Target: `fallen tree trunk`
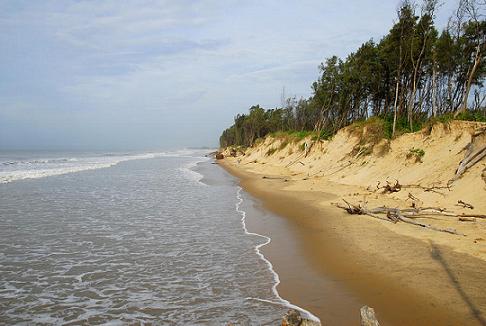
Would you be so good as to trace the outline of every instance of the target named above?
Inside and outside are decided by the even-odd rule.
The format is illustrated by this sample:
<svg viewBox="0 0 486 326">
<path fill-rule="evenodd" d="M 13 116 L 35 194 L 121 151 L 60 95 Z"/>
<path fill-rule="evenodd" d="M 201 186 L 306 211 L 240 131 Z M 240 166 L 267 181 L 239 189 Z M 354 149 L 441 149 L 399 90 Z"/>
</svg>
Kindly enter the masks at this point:
<svg viewBox="0 0 486 326">
<path fill-rule="evenodd" d="M 455 175 L 451 181 L 455 181 L 461 177 L 467 170 L 486 157 L 486 128 L 480 128 L 472 135 L 472 139 L 470 143 L 466 146 L 467 150 L 466 154 L 463 160 L 459 164 L 458 168 L 456 170 Z"/>
<path fill-rule="evenodd" d="M 409 215 L 404 215 L 401 210 L 397 208 L 379 207 L 370 210 L 363 206 L 359 205 L 355 205 L 348 202 L 343 199 L 343 200 L 347 205 L 347 207 L 336 203 L 335 205 L 340 208 L 346 210 L 349 214 L 356 215 L 366 215 L 382 220 L 394 223 L 402 222 L 429 229 L 440 232 L 449 233 L 451 234 L 465 236 L 464 234 L 458 233 L 455 229 L 451 228 L 442 228 L 436 227 L 432 225 L 420 222 L 414 220 L 410 217 L 417 217 L 417 214 L 413 213 L 413 212 Z M 414 210 L 415 211 L 419 211 L 422 209 L 407 209 L 406 211 Z M 386 218 L 378 215 L 379 214 L 386 214 Z M 441 209 L 439 208 L 425 208 L 428 209 Z"/>
<path fill-rule="evenodd" d="M 453 180 L 455 181 L 471 167 L 481 160 L 485 157 L 486 157 L 486 145 L 479 149 L 462 160 L 457 169 Z"/>
</svg>

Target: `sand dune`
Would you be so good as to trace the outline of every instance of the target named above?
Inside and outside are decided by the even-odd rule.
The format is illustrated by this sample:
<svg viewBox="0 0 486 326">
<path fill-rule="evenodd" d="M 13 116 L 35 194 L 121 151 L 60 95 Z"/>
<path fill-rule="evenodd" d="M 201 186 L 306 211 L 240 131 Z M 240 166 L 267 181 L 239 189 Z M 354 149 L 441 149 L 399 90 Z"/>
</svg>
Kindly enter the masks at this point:
<svg viewBox="0 0 486 326">
<path fill-rule="evenodd" d="M 329 191 L 350 202 L 364 204 L 368 207 L 386 206 L 404 208 L 410 207 L 413 202 L 420 207 L 430 206 L 444 208 L 451 212 L 470 215 L 478 214 L 486 216 L 486 158 L 479 162 L 466 172 L 461 178 L 452 182 L 458 165 L 464 158 L 475 131 L 486 128 L 485 124 L 471 122 L 455 121 L 448 124 L 436 124 L 429 130 L 403 135 L 392 141 L 382 140 L 373 145 L 362 141 L 367 138 L 367 130 L 356 132 L 349 128 L 342 129 L 332 140 L 312 145 L 306 155 L 302 149 L 305 142 L 312 144 L 311 140 L 307 139 L 292 143 L 280 149 L 283 139 L 268 137 L 260 144 L 245 151 L 245 155 L 227 159 L 232 163 L 252 172 L 263 174 L 270 178 L 283 178 L 290 181 L 286 189 L 300 191 Z M 450 235 L 432 231 L 422 232 L 415 227 L 401 223 L 395 224 L 383 222 L 382 224 L 395 232 L 425 240 L 431 239 L 478 258 L 486 260 L 486 219 L 477 218 L 474 222 L 460 222 L 457 217 L 441 216 L 433 216 L 433 220 L 426 218 L 416 219 L 441 228 L 451 227 L 466 236 L 454 238 L 452 243 Z M 398 181 L 403 187 L 400 192 L 383 194 L 380 188 L 388 183 L 393 185 Z M 463 207 L 458 200 L 472 205 L 473 209 Z M 420 158 L 416 151 L 423 151 L 424 155 Z M 480 141 L 486 144 L 486 133 Z M 450 189 L 442 188 L 450 184 Z M 423 189 L 435 186 L 439 188 Z"/>
<path fill-rule="evenodd" d="M 395 224 L 364 215 L 350 215 L 333 204 L 345 201 L 371 208 L 381 206 L 402 208 L 434 206 L 451 213 L 474 215 L 486 214 L 486 159 L 481 160 L 453 182 L 457 167 L 467 154 L 473 140 L 474 146 L 486 144 L 485 124 L 471 122 L 455 121 L 448 124 L 438 124 L 420 132 L 402 135 L 391 141 L 374 139 L 371 130 L 349 127 L 340 131 L 331 140 L 313 144 L 310 138 L 291 143 L 284 137 L 276 138 L 268 137 L 260 143 L 233 158 L 229 149 L 224 152 L 226 158 L 220 161 L 224 167 L 240 177 L 246 190 L 263 199 L 268 208 L 295 221 L 296 225 L 304 225 L 306 236 L 301 237 L 303 253 L 326 273 L 335 277 L 350 276 L 342 281 L 345 287 L 351 289 L 353 301 L 357 295 L 359 303 L 374 306 L 382 319 L 392 324 L 485 324 L 486 297 L 483 293 L 486 277 L 481 271 L 486 267 L 486 219 L 476 218 L 471 222 L 462 222 L 455 216 L 431 215 L 414 220 L 440 228 L 451 228 L 463 235 L 450 234 L 399 222 Z M 332 317 L 337 308 L 351 300 L 342 299 L 341 304 L 319 300 L 318 295 L 302 295 L 302 284 L 292 286 L 295 277 L 283 263 L 278 271 L 282 278 L 281 293 L 288 298 L 297 300 L 295 304 L 315 310 L 323 321 L 333 324 L 348 324 L 354 321 L 343 317 Z M 403 187 L 399 192 L 385 193 L 376 185 L 395 184 L 397 179 Z M 317 277 L 305 283 L 310 283 L 309 291 L 321 281 Z M 459 200 L 472 205 L 473 209 L 458 205 Z M 303 147 L 306 141 L 309 148 L 307 154 Z"/>
</svg>

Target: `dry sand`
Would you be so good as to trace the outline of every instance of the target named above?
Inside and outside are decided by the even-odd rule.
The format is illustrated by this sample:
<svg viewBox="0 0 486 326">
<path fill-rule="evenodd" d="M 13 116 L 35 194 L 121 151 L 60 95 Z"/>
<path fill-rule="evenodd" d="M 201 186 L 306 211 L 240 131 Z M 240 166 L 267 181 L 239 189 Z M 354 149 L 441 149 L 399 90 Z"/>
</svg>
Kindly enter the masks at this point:
<svg viewBox="0 0 486 326">
<path fill-rule="evenodd" d="M 438 227 L 452 227 L 466 236 L 453 235 L 402 223 L 393 224 L 365 216 L 349 215 L 332 204 L 344 198 L 350 202 L 366 204 L 369 208 L 384 205 L 403 208 L 410 207 L 409 192 L 418 199 L 417 206 L 439 206 L 458 213 L 486 214 L 486 183 L 481 176 L 486 166 L 484 160 L 468 171 L 448 189 L 438 189 L 437 193 L 409 187 L 391 195 L 375 191 L 377 182 L 398 179 L 402 185 L 419 184 L 423 186 L 444 185 L 453 177 L 456 167 L 464 156 L 464 149 L 471 140 L 471 134 L 485 125 L 463 122 L 454 122 L 449 125 L 437 125 L 430 131 L 404 135 L 390 142 L 383 141 L 369 150 L 370 155 L 355 155 L 359 150 L 368 146 L 355 131 L 342 130 L 330 141 L 313 146 L 305 158 L 301 151 L 301 143 L 289 144 L 280 150 L 282 140 L 268 138 L 262 143 L 246 151 L 245 155 L 220 161 L 225 168 L 241 179 L 241 184 L 248 192 L 261 199 L 265 207 L 286 218 L 292 229 L 291 235 L 276 223 L 264 226 L 253 220 L 253 228 L 264 228 L 274 239 L 269 247 L 264 249 L 282 280 L 279 290 L 282 296 L 318 315 L 326 325 L 357 325 L 359 307 L 365 304 L 374 307 L 382 323 L 396 325 L 486 325 L 486 220 L 478 219 L 474 222 L 459 222 L 456 218 L 439 216 L 420 220 Z M 412 148 L 424 149 L 425 154 L 421 163 L 406 157 Z M 474 205 L 473 210 L 455 206 L 459 199 Z"/>
</svg>

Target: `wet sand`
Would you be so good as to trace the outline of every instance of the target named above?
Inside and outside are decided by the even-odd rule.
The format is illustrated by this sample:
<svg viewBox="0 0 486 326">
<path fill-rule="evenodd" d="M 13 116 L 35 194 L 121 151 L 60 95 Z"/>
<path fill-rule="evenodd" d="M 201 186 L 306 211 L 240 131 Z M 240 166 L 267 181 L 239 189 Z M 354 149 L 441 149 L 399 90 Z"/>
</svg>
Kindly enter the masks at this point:
<svg viewBox="0 0 486 326">
<path fill-rule="evenodd" d="M 268 235 L 272 238 L 271 244 L 263 248 L 263 252 L 272 263 L 282 282 L 278 288 L 281 296 L 319 316 L 325 325 L 359 325 L 359 308 L 366 304 L 374 308 L 382 325 L 486 325 L 485 313 L 486 309 L 486 262 L 465 254 L 453 252 L 448 247 L 422 241 L 390 231 L 372 218 L 360 218 L 348 215 L 329 204 L 337 197 L 330 192 L 339 185 L 329 184 L 329 192 L 284 190 L 291 184 L 280 179 L 262 179 L 262 175 L 250 173 L 223 162 L 222 166 L 240 179 L 241 185 L 248 193 L 261 200 L 262 207 L 278 215 L 266 214 L 263 210 L 249 214 L 248 226 L 251 231 Z"/>
</svg>

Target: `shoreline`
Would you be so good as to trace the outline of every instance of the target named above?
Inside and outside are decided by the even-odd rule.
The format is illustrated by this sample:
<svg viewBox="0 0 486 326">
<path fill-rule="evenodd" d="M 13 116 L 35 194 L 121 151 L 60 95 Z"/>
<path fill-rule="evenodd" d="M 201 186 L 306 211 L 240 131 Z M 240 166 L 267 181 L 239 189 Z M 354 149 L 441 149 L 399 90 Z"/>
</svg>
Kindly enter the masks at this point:
<svg viewBox="0 0 486 326">
<path fill-rule="evenodd" d="M 277 289 L 281 282 L 279 275 L 275 270 L 274 267 L 268 258 L 262 253 L 263 247 L 267 246 L 271 243 L 272 239 L 268 236 L 253 232 L 249 231 L 246 225 L 247 216 L 247 212 L 241 209 L 241 206 L 244 200 L 241 196 L 242 187 L 238 185 L 237 196 L 238 201 L 235 206 L 236 210 L 241 216 L 241 220 L 242 227 L 246 235 L 253 235 L 265 239 L 265 242 L 260 243 L 255 246 L 255 253 L 259 256 L 261 260 L 267 264 L 269 270 L 272 274 L 274 279 L 274 283 L 272 286 L 272 291 L 274 294 L 281 302 L 277 302 L 269 301 L 264 299 L 256 298 L 247 298 L 265 302 L 282 305 L 288 308 L 295 309 L 302 313 L 304 313 L 306 318 L 320 323 L 320 319 L 309 311 L 299 306 L 293 304 L 281 296 Z"/>
<path fill-rule="evenodd" d="M 397 234 L 372 218 L 359 218 L 349 215 L 329 204 L 338 197 L 332 194 L 334 189 L 345 185 L 328 183 L 328 192 L 291 190 L 294 181 L 287 182 L 278 178 L 262 179 L 263 175 L 236 165 L 236 161 L 225 160 L 219 162 L 222 167 L 238 178 L 243 189 L 253 196 L 261 200 L 264 207 L 288 220 L 295 232 L 297 251 L 306 265 L 304 273 L 279 255 L 279 247 L 285 242 L 272 239 L 273 248 L 262 248 L 264 253 L 272 263 L 282 282 L 279 286 L 279 292 L 282 297 L 315 314 L 326 324 L 355 324 L 359 316 L 359 307 L 365 304 L 374 307 L 379 320 L 384 324 L 412 324 L 419 325 L 442 324 L 485 324 L 484 314 L 486 301 L 480 290 L 486 285 L 486 277 L 479 272 L 486 269 L 486 262 L 468 255 L 455 252 L 446 246 L 426 242 L 404 235 Z M 299 277 L 303 274 L 310 276 L 304 281 Z"/>
</svg>

